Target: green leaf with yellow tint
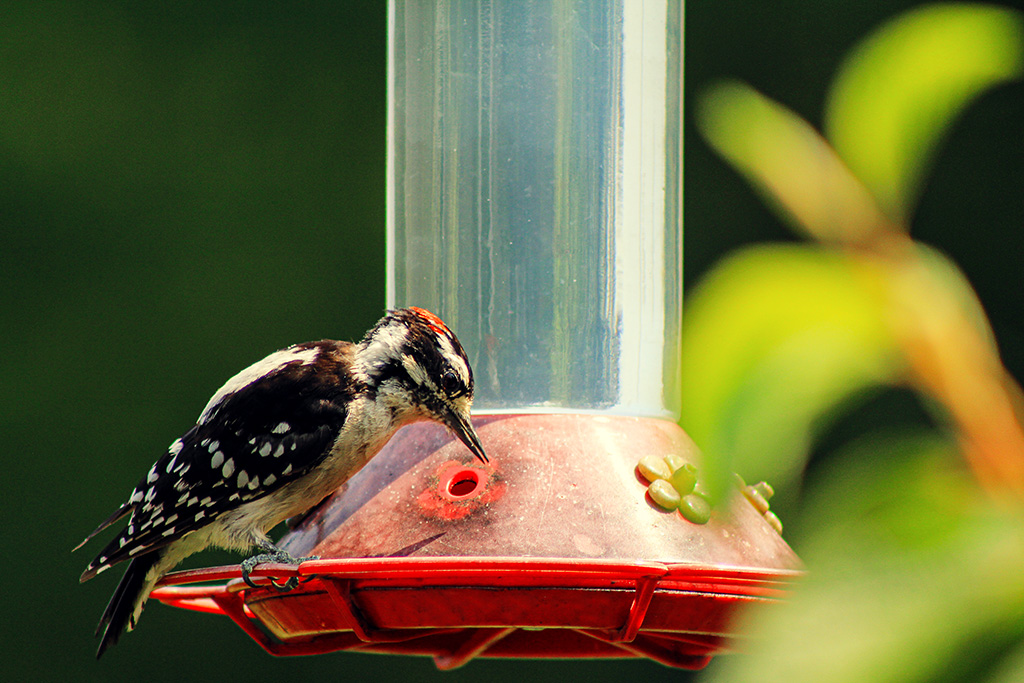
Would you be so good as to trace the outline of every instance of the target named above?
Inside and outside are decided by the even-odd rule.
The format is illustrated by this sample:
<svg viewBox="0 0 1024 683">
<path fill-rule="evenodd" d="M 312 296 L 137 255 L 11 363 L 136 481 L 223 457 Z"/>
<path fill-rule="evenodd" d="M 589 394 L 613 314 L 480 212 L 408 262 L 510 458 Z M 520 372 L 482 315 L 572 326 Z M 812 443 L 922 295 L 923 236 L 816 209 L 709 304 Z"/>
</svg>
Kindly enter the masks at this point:
<svg viewBox="0 0 1024 683">
<path fill-rule="evenodd" d="M 885 291 L 878 272 L 866 261 L 802 246 L 759 247 L 740 252 L 721 264 L 690 297 L 684 326 L 682 369 L 684 402 L 681 423 L 705 454 L 702 470 L 714 497 L 725 491 L 732 470 L 783 485 L 803 464 L 816 425 L 844 399 L 870 386 L 893 381 L 902 366 L 885 313 Z"/>
<path fill-rule="evenodd" d="M 901 15 L 868 38 L 849 55 L 837 75 L 827 105 L 825 130 L 834 147 L 856 175 L 867 185 L 891 220 L 905 222 L 919 191 L 922 176 L 938 141 L 959 111 L 983 90 L 1008 79 L 1020 76 L 1024 68 L 1024 21 L 1021 14 L 1010 9 L 986 5 L 942 4 L 926 6 Z"/>
<path fill-rule="evenodd" d="M 836 457 L 831 468 L 807 487 L 812 491 L 805 504 L 800 549 L 809 574 L 787 600 L 748 614 L 745 656 L 718 658 L 707 679 L 713 683 L 754 680 L 764 683 L 865 683 L 925 681 L 1019 681 L 1024 671 L 1021 636 L 1024 619 L 1024 509 L 995 503 L 983 495 L 960 463 L 954 444 L 935 434 L 873 435 Z"/>
<path fill-rule="evenodd" d="M 716 86 L 700 100 L 697 115 L 698 126 L 715 150 L 729 161 L 782 212 L 784 218 L 817 239 L 832 242 L 862 242 L 870 240 L 891 227 L 867 190 L 851 173 L 824 139 L 808 124 L 796 114 L 741 83 L 729 82 Z"/>
</svg>

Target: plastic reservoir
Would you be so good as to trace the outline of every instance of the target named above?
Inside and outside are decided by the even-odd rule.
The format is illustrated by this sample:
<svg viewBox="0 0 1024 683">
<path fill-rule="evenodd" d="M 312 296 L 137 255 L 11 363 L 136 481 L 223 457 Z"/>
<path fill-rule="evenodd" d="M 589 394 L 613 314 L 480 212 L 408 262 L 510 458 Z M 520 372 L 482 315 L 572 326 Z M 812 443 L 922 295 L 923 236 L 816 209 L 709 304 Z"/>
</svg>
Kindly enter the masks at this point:
<svg viewBox="0 0 1024 683">
<path fill-rule="evenodd" d="M 591 412 L 676 419 L 679 402 L 678 370 L 682 272 L 681 165 L 682 2 L 465 0 L 449 2 L 393 2 L 391 8 L 388 167 L 388 306 L 418 305 L 438 314 L 456 332 L 468 352 L 476 377 L 476 412 Z"/>
</svg>

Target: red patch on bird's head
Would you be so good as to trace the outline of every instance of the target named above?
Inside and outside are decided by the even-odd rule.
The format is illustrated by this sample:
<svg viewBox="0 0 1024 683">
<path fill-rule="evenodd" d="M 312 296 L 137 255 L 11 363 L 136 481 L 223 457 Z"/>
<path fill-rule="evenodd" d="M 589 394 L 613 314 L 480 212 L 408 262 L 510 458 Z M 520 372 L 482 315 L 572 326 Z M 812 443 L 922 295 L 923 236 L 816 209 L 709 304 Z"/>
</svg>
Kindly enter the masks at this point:
<svg viewBox="0 0 1024 683">
<path fill-rule="evenodd" d="M 410 310 L 414 312 L 422 318 L 433 331 L 440 335 L 448 336 L 449 338 L 454 336 L 442 320 L 434 314 L 422 308 L 416 307 L 410 307 Z"/>
</svg>

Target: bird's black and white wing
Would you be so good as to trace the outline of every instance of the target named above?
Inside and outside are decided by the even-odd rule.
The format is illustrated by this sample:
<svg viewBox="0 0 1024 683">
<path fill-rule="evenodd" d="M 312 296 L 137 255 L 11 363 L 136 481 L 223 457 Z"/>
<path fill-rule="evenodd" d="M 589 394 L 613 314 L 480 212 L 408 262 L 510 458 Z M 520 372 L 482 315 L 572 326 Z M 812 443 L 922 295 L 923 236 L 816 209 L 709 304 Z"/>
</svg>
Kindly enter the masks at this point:
<svg viewBox="0 0 1024 683">
<path fill-rule="evenodd" d="M 337 374 L 347 372 L 347 364 L 342 362 L 351 344 L 326 340 L 296 345 L 273 354 L 236 375 L 213 396 L 193 428 L 173 443 L 133 490 L 126 503 L 85 540 L 130 514 L 128 524 L 97 556 L 82 575 L 83 582 L 115 564 L 161 548 L 213 522 L 224 513 L 264 497 L 313 470 L 326 456 L 345 421 L 351 382 Z"/>
</svg>

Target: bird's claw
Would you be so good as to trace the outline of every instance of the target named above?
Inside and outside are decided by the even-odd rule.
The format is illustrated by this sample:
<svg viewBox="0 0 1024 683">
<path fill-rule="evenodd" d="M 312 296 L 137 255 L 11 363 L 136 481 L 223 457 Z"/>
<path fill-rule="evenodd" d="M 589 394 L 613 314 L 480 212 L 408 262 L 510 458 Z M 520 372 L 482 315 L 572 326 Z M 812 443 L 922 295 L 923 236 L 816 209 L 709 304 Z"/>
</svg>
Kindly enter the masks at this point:
<svg viewBox="0 0 1024 683">
<path fill-rule="evenodd" d="M 250 574 L 254 568 L 260 564 L 271 562 L 294 565 L 298 565 L 308 560 L 318 560 L 320 556 L 308 556 L 296 558 L 284 551 L 263 553 L 247 558 L 241 562 L 242 579 L 249 586 L 253 588 L 260 587 L 251 580 Z M 271 585 L 280 592 L 289 592 L 298 586 L 299 581 L 297 577 L 291 576 L 282 585 L 270 578 Z"/>
</svg>

